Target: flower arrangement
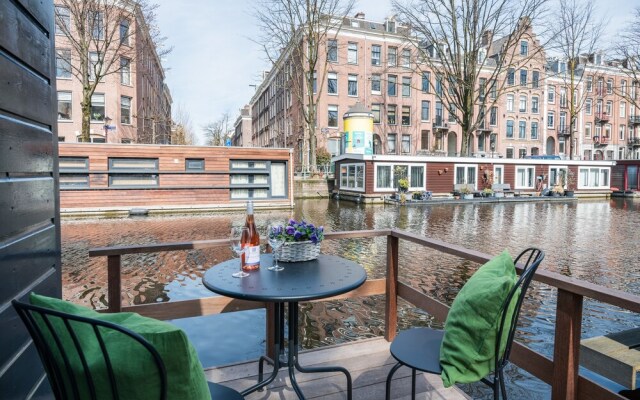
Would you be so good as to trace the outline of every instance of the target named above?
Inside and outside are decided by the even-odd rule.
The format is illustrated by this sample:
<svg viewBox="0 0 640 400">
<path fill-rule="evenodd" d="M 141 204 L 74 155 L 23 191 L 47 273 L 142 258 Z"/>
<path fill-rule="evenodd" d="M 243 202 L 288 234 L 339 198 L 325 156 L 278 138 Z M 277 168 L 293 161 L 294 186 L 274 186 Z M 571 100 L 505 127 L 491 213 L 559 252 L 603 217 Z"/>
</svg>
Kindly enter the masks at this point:
<svg viewBox="0 0 640 400">
<path fill-rule="evenodd" d="M 270 232 L 270 235 L 284 237 L 285 243 L 292 242 L 299 242 L 310 241 L 315 244 L 321 242 L 324 238 L 324 228 L 321 226 L 318 227 L 303 220 L 299 221 L 290 218 L 287 225 L 283 227 L 282 232 Z"/>
<path fill-rule="evenodd" d="M 404 191 L 408 190 L 409 186 L 409 182 L 407 178 L 402 178 L 398 180 L 398 185 L 400 190 Z"/>
</svg>

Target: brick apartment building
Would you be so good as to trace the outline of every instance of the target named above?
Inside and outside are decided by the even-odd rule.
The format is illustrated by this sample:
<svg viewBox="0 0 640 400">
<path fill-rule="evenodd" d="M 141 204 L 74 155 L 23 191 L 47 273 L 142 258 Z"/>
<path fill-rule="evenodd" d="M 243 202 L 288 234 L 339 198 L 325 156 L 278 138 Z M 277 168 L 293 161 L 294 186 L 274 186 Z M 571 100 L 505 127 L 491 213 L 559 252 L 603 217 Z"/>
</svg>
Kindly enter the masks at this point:
<svg viewBox="0 0 640 400">
<path fill-rule="evenodd" d="M 171 94 L 164 81 L 165 77 L 161 61 L 149 35 L 149 30 L 139 9 L 134 2 L 126 5 L 130 10 L 123 13 L 129 17 L 118 21 L 117 31 L 125 49 L 120 56 L 120 71 L 108 75 L 99 83 L 91 101 L 90 141 L 96 143 L 171 143 Z M 58 24 L 65 23 L 74 32 L 74 15 L 58 0 L 56 0 L 56 13 L 63 18 L 56 18 L 56 81 L 58 100 L 58 130 L 59 140 L 65 142 L 77 142 L 81 133 L 82 121 L 81 103 L 82 99 L 82 83 L 71 71 L 72 65 L 79 62 L 72 45 Z M 97 18 L 104 23 L 117 23 L 112 20 L 104 21 L 99 10 Z M 90 58 L 95 52 L 90 52 Z"/>
<path fill-rule="evenodd" d="M 342 115 L 357 102 L 364 104 L 374 114 L 374 153 L 407 155 L 426 154 L 458 156 L 462 138 L 460 126 L 450 117 L 450 107 L 439 100 L 436 91 L 446 90 L 446 85 L 436 79 L 436 72 L 414 65 L 419 58 L 417 49 L 408 44 L 400 27 L 392 18 L 380 23 L 366 20 L 364 14 L 358 13 L 355 17 L 345 18 L 339 31 L 329 35 L 326 44 L 319 49 L 328 60 L 327 76 L 318 78 L 317 85 L 324 85 L 317 106 L 317 146 L 327 148 L 331 154 L 339 154 L 339 138 L 342 131 Z M 556 155 L 569 158 L 569 119 L 567 107 L 567 93 L 566 64 L 548 57 L 530 28 L 514 50 L 514 68 L 505 69 L 506 86 L 494 107 L 488 110 L 477 110 L 486 114 L 485 122 L 475 131 L 470 152 L 477 157 L 519 158 L 532 155 Z M 577 97 L 583 106 L 577 117 L 573 138 L 575 147 L 573 158 L 588 159 L 617 159 L 640 158 L 640 112 L 622 98 L 618 90 L 629 90 L 636 97 L 637 83 L 631 83 L 615 63 L 605 62 L 602 54 L 581 58 L 578 71 L 582 78 L 577 86 Z M 292 62 L 285 52 L 267 75 L 250 102 L 252 121 L 252 145 L 264 147 L 294 147 L 297 164 L 304 160 L 302 130 L 297 113 L 296 99 L 284 84 L 291 68 L 299 67 L 300 63 Z M 495 39 L 487 32 L 483 40 L 489 56 L 504 50 L 504 38 Z M 492 58 L 479 75 L 490 76 Z M 487 96 L 496 96 L 496 92 L 488 90 Z"/>
</svg>

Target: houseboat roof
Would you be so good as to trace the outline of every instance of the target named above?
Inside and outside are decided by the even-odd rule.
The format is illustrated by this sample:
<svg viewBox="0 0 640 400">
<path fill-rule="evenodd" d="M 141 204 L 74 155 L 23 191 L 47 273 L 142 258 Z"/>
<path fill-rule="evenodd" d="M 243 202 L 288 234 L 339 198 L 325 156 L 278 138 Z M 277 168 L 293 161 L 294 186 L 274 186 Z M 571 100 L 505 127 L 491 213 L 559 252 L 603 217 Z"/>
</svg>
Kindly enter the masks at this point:
<svg viewBox="0 0 640 400">
<path fill-rule="evenodd" d="M 530 165 L 556 165 L 603 166 L 612 166 L 616 165 L 616 160 L 610 160 L 594 161 L 578 160 L 556 159 L 532 159 L 528 158 L 524 159 L 520 158 L 515 159 L 499 158 L 473 157 L 455 157 L 441 156 L 411 155 L 383 155 L 343 154 L 332 159 L 333 163 L 345 160 L 356 160 L 380 162 L 401 162 L 413 163 L 417 162 L 432 163 L 452 163 L 481 164 L 507 164 Z"/>
</svg>

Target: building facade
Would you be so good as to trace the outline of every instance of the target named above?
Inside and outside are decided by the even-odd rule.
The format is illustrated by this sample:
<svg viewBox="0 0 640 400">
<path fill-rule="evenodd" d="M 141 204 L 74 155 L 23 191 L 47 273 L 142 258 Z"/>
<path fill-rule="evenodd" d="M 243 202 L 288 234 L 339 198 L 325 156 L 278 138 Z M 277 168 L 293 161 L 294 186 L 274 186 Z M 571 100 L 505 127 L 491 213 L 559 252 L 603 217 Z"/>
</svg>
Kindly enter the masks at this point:
<svg viewBox="0 0 640 400">
<path fill-rule="evenodd" d="M 171 140 L 171 94 L 166 84 L 163 67 L 149 34 L 149 30 L 139 9 L 133 5 L 127 5 L 118 15 L 125 16 L 116 21 L 100 11 L 95 13 L 93 23 L 97 28 L 91 41 L 94 47 L 89 54 L 89 63 L 100 59 L 98 55 L 107 45 L 102 41 L 107 32 L 115 31 L 119 36 L 111 41 L 119 50 L 109 49 L 105 51 L 120 51 L 114 58 L 116 72 L 108 74 L 99 82 L 91 100 L 90 127 L 90 141 L 96 143 L 149 143 L 168 144 Z M 82 81 L 78 78 L 79 58 L 65 31 L 73 37 L 76 31 L 75 15 L 60 0 L 56 0 L 56 76 L 58 107 L 58 137 L 61 142 L 79 142 L 82 125 Z M 68 29 L 63 29 L 59 24 L 65 24 Z M 119 24 L 114 29 L 110 24 Z M 106 56 L 105 61 L 113 57 Z"/>
<path fill-rule="evenodd" d="M 252 147 L 252 139 L 251 135 L 252 129 L 251 108 L 247 105 L 240 109 L 240 114 L 237 118 L 234 124 L 234 131 L 231 138 L 232 146 L 247 147 Z"/>
<path fill-rule="evenodd" d="M 640 124 L 636 111 L 622 99 L 621 89 L 637 91 L 637 84 L 626 79 L 618 66 L 604 62 L 602 55 L 580 58 L 576 98 L 580 100 L 573 135 L 569 131 L 566 70 L 558 60 L 548 58 L 532 30 L 528 29 L 519 42 L 507 50 L 505 38 L 495 39 L 486 31 L 483 44 L 490 58 L 480 73 L 480 83 L 490 78 L 498 53 L 513 52 L 511 63 L 497 79 L 507 83 L 497 92 L 487 88 L 486 96 L 499 97 L 488 110 L 476 110 L 486 117 L 473 134 L 470 145 L 471 155 L 476 157 L 519 158 L 535 155 L 558 155 L 562 158 L 598 160 L 640 157 L 640 143 L 635 132 Z M 405 34 L 392 18 L 380 23 L 366 20 L 361 12 L 354 17 L 345 18 L 339 31 L 331 33 L 320 50 L 322 60 L 327 59 L 327 71 L 315 71 L 316 82 L 314 90 L 319 90 L 317 105 L 317 148 L 325 147 L 334 155 L 340 154 L 339 139 L 344 130 L 342 115 L 357 102 L 364 104 L 374 115 L 374 154 L 459 156 L 463 132 L 450 113 L 455 112 L 436 93 L 447 89 L 447 85 L 437 79 L 437 72 L 418 64 L 421 52 L 406 41 Z M 285 52 L 269 72 L 251 100 L 253 144 L 257 146 L 294 147 L 297 164 L 304 160 L 303 131 L 298 114 L 299 101 L 288 88 L 286 78 L 293 75 L 291 69 L 304 64 L 293 62 Z M 574 155 L 569 154 L 569 140 L 573 140 Z M 602 84 L 603 89 L 598 91 L 597 84 Z"/>
</svg>

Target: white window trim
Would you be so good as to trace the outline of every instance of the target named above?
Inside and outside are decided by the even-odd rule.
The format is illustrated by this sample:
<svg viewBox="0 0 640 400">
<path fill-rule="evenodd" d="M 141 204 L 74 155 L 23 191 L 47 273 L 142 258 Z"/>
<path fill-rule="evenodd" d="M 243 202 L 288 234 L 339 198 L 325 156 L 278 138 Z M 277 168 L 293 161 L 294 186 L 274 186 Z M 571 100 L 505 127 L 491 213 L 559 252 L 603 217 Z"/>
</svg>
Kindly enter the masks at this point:
<svg viewBox="0 0 640 400">
<path fill-rule="evenodd" d="M 477 186 L 479 178 L 479 173 L 478 164 L 454 164 L 453 184 L 455 185 L 457 181 L 457 171 L 458 167 L 465 167 L 465 178 L 469 178 L 467 176 L 468 167 L 475 167 L 476 175 L 475 183 L 474 186 L 474 190 L 477 190 Z M 469 179 L 465 179 L 466 182 Z M 469 183 L 464 183 L 467 184 Z"/>
<path fill-rule="evenodd" d="M 577 188 L 580 189 L 610 189 L 611 181 L 611 167 L 579 167 L 578 170 L 578 177 L 577 175 L 578 184 Z M 593 186 L 590 181 L 590 185 L 582 185 L 580 180 L 581 170 L 587 170 L 590 176 L 590 169 L 598 169 L 598 179 L 600 179 L 600 175 L 602 170 L 608 170 L 608 181 L 606 185 L 597 186 Z"/>
<path fill-rule="evenodd" d="M 534 189 L 535 185 L 535 166 L 527 165 L 516 165 L 515 169 L 514 170 L 514 188 L 517 189 Z M 520 169 L 534 170 L 533 171 L 533 173 L 532 178 L 533 186 L 522 186 L 518 185 L 518 181 L 517 177 L 519 168 Z"/>
<path fill-rule="evenodd" d="M 426 184 L 426 180 L 427 168 L 426 164 L 420 163 L 393 163 L 382 162 L 378 163 L 374 163 L 374 192 L 389 192 L 391 193 L 396 192 L 396 188 L 379 188 L 377 185 L 377 170 L 378 166 L 391 166 L 391 182 L 393 183 L 394 180 L 395 166 L 407 166 L 408 170 L 408 175 L 409 183 L 411 183 L 411 167 L 423 167 L 424 173 L 421 187 L 409 187 L 408 190 L 411 191 L 421 190 L 425 190 Z"/>
<path fill-rule="evenodd" d="M 564 173 L 568 174 L 569 170 L 569 167 L 565 165 L 564 166 L 558 165 L 550 165 L 548 169 L 547 180 L 547 181 L 550 187 L 551 183 L 550 184 L 549 179 L 551 175 L 551 170 L 554 169 L 559 170 L 563 170 L 567 171 Z M 567 185 L 565 183 L 564 189 L 567 189 Z"/>
<path fill-rule="evenodd" d="M 341 164 L 340 167 L 340 190 L 352 191 L 361 192 L 365 192 L 366 180 L 366 167 L 365 163 L 351 163 L 347 164 Z M 342 183 L 342 174 L 341 169 L 342 167 L 346 167 L 348 172 L 349 165 L 350 166 L 360 166 L 362 167 L 363 175 L 363 186 L 364 187 L 360 188 L 355 187 L 353 188 L 345 186 L 343 188 Z"/>
<path fill-rule="evenodd" d="M 494 165 L 493 170 L 493 174 L 494 184 L 498 182 L 495 182 L 496 173 L 497 169 L 501 169 L 502 171 L 501 175 L 500 175 L 502 178 L 502 182 L 499 182 L 499 184 L 503 184 L 504 182 L 504 165 Z"/>
</svg>

